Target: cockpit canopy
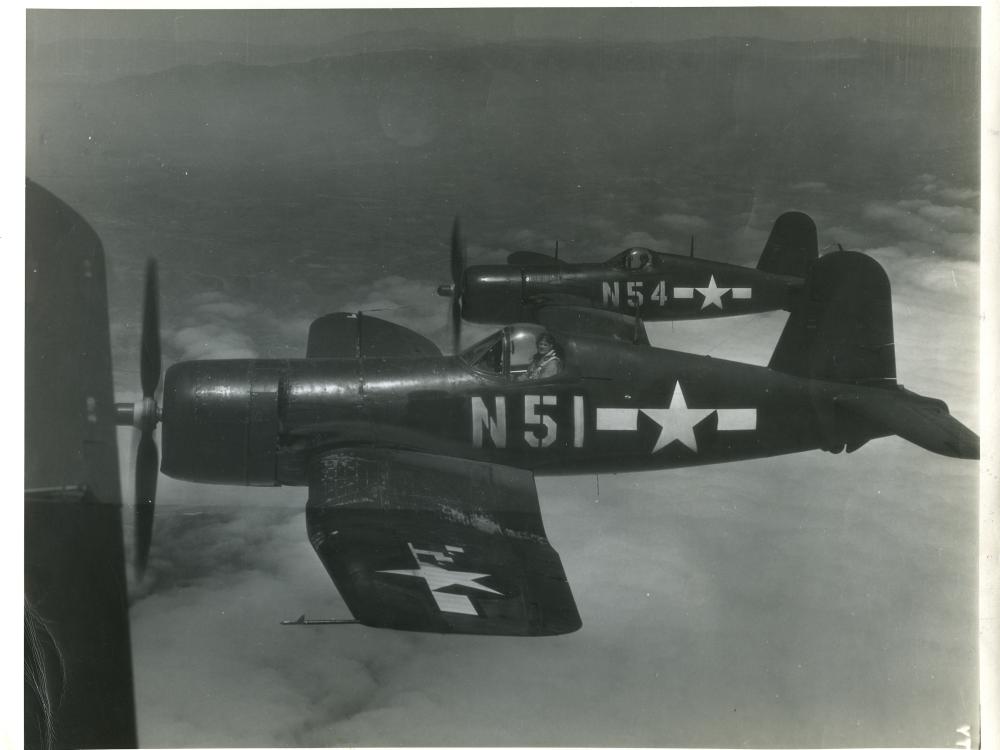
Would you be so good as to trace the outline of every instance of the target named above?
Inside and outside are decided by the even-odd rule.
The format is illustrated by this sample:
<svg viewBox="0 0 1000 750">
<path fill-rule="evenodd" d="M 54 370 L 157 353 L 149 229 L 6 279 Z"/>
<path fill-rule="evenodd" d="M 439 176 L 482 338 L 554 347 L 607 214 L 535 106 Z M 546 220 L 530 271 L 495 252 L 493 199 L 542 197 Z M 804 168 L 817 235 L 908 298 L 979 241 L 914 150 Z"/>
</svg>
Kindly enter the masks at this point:
<svg viewBox="0 0 1000 750">
<path fill-rule="evenodd" d="M 459 355 L 462 360 L 477 372 L 490 376 L 507 378 L 513 381 L 526 380 L 546 380 L 563 372 L 564 354 L 558 338 L 542 326 L 531 324 L 518 324 L 509 326 L 471 346 Z"/>
<path fill-rule="evenodd" d="M 644 270 L 653 264 L 653 253 L 650 249 L 642 247 L 635 247 L 627 249 L 623 255 L 623 265 L 626 270 L 631 271 L 635 271 Z"/>
<path fill-rule="evenodd" d="M 658 264 L 657 253 L 649 248 L 641 247 L 631 247 L 612 257 L 605 263 L 609 266 L 622 269 L 627 272 L 637 272 L 649 270 Z"/>
</svg>

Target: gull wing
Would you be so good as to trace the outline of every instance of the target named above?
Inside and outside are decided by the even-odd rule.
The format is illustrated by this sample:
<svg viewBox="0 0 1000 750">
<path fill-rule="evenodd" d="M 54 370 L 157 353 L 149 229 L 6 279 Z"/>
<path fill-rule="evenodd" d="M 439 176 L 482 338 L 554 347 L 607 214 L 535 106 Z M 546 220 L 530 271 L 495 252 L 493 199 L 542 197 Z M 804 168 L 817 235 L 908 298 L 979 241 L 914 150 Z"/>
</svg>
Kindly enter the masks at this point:
<svg viewBox="0 0 1000 750">
<path fill-rule="evenodd" d="M 508 265 L 521 266 L 552 267 L 563 267 L 567 265 L 565 262 L 554 257 L 554 256 L 532 251 L 514 251 L 508 255 L 507 261 Z"/>
<path fill-rule="evenodd" d="M 548 305 L 538 308 L 535 315 L 537 322 L 554 331 L 562 331 L 572 334 L 603 336 L 626 342 L 632 342 L 642 345 L 650 345 L 643 321 L 612 311 L 564 304 L 562 305 Z"/>
<path fill-rule="evenodd" d="M 315 455 L 310 462 L 306 529 L 313 546 L 356 620 L 369 626 L 429 632 L 535 636 L 568 633 L 580 628 L 580 618 L 558 555 L 547 540 L 541 518 L 533 474 L 529 471 L 450 457 L 374 448 L 329 450 Z"/>
<path fill-rule="evenodd" d="M 306 358 L 375 357 L 391 356 L 430 357 L 441 356 L 440 349 L 430 340 L 403 326 L 375 317 L 358 313 L 337 312 L 315 319 L 309 327 Z"/>
</svg>

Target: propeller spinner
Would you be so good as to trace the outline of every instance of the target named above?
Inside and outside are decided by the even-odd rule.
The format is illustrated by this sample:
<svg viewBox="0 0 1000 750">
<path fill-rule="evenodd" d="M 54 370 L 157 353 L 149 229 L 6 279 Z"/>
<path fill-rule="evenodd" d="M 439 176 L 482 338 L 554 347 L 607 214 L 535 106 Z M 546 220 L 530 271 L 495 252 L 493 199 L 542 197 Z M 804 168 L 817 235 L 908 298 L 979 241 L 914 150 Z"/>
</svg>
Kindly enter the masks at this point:
<svg viewBox="0 0 1000 750">
<path fill-rule="evenodd" d="M 140 580 L 146 569 L 151 543 L 156 489 L 159 470 L 159 452 L 153 434 L 160 419 L 160 413 L 155 397 L 161 374 L 161 349 L 159 327 L 159 301 L 157 267 L 154 260 L 149 260 L 146 270 L 141 339 L 140 370 L 142 402 L 116 404 L 116 420 L 119 425 L 133 426 L 140 432 L 135 471 L 135 565 Z"/>
</svg>

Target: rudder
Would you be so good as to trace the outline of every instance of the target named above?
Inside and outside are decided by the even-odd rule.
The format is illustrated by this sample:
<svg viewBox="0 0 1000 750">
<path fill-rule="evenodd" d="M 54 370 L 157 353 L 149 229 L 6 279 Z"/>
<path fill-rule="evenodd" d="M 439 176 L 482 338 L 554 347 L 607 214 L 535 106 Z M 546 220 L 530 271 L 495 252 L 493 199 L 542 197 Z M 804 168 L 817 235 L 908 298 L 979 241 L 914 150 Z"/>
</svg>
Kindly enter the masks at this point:
<svg viewBox="0 0 1000 750">
<path fill-rule="evenodd" d="M 768 366 L 774 370 L 806 378 L 867 385 L 895 384 L 896 378 L 890 284 L 887 275 L 879 263 L 870 257 L 858 252 L 841 251 L 828 254 L 816 261 L 808 275 L 799 302 L 792 310 Z"/>
<path fill-rule="evenodd" d="M 757 264 L 757 269 L 769 273 L 801 277 L 805 277 L 810 267 L 818 259 L 818 243 L 815 223 L 806 213 L 791 211 L 783 214 L 776 220 Z"/>
</svg>

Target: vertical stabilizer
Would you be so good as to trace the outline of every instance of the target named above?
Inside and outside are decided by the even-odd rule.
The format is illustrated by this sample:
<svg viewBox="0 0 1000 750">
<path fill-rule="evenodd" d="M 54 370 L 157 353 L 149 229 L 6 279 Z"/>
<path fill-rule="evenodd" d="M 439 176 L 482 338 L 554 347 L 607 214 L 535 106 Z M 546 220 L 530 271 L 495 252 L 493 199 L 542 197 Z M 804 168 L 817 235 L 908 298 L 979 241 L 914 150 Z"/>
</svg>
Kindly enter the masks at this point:
<svg viewBox="0 0 1000 750">
<path fill-rule="evenodd" d="M 782 214 L 775 222 L 757 265 L 758 270 L 776 274 L 804 277 L 818 256 L 818 246 L 816 226 L 812 219 L 804 213 L 793 211 Z"/>
<path fill-rule="evenodd" d="M 890 285 L 885 272 L 877 261 L 864 254 L 855 252 L 835 252 L 824 256 L 813 265 L 798 303 L 792 310 L 769 364 L 771 369 L 802 377 L 858 384 L 894 384 L 896 379 Z"/>
</svg>

